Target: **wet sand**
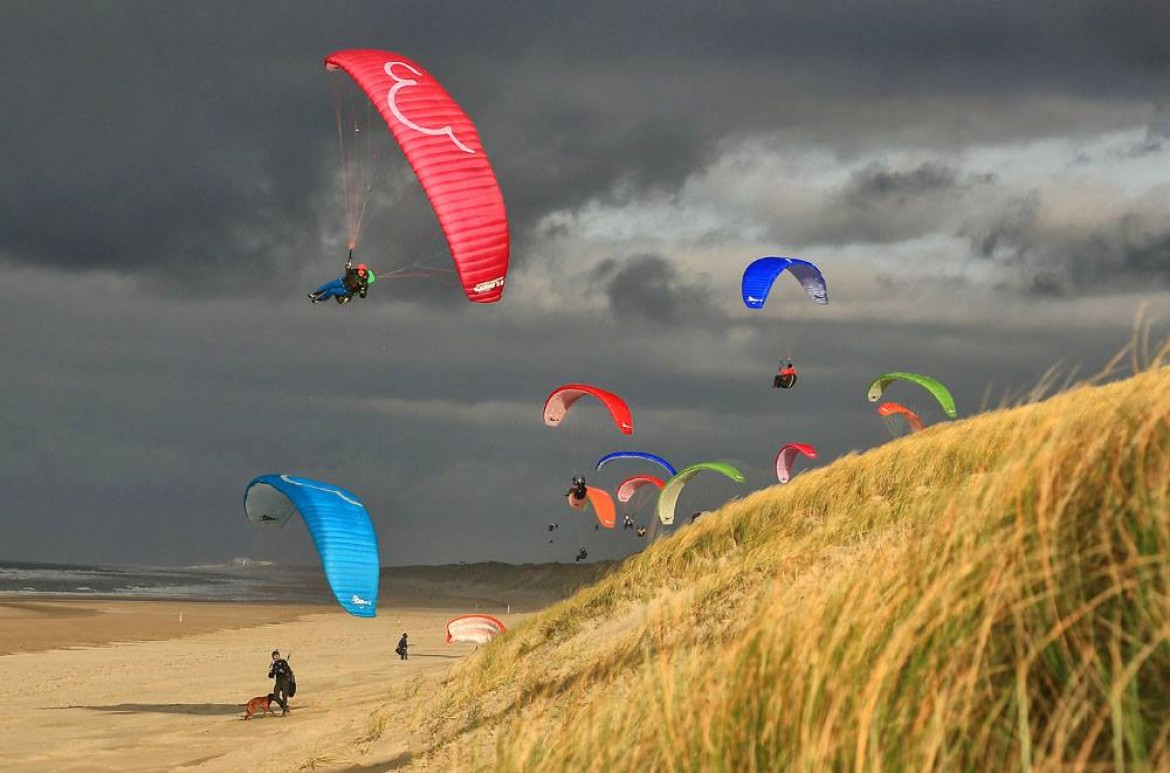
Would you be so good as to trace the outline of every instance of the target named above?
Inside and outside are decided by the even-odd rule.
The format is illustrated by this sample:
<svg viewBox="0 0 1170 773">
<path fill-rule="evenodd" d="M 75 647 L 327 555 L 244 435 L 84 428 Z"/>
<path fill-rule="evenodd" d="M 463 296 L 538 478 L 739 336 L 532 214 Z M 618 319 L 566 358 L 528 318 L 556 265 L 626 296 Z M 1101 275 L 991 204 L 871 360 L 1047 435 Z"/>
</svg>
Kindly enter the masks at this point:
<svg viewBox="0 0 1170 773">
<path fill-rule="evenodd" d="M 117 641 L 167 640 L 212 631 L 291 621 L 302 615 L 332 611 L 325 605 L 296 605 L 214 602 L 113 600 L 91 599 L 32 600 L 0 597 L 0 655 L 99 645 Z"/>
</svg>

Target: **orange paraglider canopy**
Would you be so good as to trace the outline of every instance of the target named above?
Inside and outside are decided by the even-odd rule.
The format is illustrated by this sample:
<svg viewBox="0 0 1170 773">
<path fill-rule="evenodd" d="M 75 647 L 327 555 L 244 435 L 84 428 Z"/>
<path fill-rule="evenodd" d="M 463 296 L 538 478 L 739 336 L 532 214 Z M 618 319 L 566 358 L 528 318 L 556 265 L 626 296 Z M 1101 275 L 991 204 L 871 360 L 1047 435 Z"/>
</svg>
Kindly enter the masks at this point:
<svg viewBox="0 0 1170 773">
<path fill-rule="evenodd" d="M 570 507 L 577 510 L 584 509 L 586 501 L 591 505 L 600 524 L 607 529 L 615 529 L 616 519 L 616 510 L 613 500 L 606 491 L 587 485 L 587 500 L 578 500 L 570 493 L 566 498 Z"/>
<path fill-rule="evenodd" d="M 889 417 L 897 415 L 901 415 L 905 420 L 911 432 L 921 431 L 925 426 L 920 417 L 912 411 L 904 406 L 893 402 L 883 402 L 877 408 L 877 413 L 883 417 Z"/>
</svg>

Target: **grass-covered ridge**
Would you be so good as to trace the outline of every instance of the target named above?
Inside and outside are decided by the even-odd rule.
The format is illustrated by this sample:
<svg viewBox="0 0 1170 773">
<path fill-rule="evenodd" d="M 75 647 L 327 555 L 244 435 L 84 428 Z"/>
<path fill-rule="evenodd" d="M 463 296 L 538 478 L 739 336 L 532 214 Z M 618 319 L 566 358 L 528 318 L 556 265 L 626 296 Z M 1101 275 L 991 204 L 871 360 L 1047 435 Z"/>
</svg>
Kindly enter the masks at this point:
<svg viewBox="0 0 1170 773">
<path fill-rule="evenodd" d="M 433 754 L 448 767 L 530 770 L 741 770 L 947 767 L 979 770 L 1077 765 L 1167 765 L 1170 710 L 1170 372 L 1163 367 L 1106 386 L 1078 388 L 1038 404 L 989 413 L 892 442 L 735 501 L 629 560 L 599 581 L 518 626 L 454 670 L 439 700 L 419 708 Z"/>
</svg>

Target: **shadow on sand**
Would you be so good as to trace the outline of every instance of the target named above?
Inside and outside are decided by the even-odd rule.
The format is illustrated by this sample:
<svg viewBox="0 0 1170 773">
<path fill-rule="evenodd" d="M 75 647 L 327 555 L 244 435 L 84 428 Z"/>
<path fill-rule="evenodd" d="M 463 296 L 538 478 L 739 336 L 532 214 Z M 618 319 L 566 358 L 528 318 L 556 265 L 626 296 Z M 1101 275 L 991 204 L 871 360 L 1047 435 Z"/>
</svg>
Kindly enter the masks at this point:
<svg viewBox="0 0 1170 773">
<path fill-rule="evenodd" d="M 52 708 L 60 710 L 73 710 L 77 709 L 124 714 L 149 713 L 180 714 L 188 715 L 217 716 L 238 714 L 242 716 L 244 709 L 244 704 L 226 704 L 212 703 L 180 704 L 176 703 L 164 704 L 123 703 L 110 705 L 76 705 Z"/>
<path fill-rule="evenodd" d="M 409 752 L 403 752 L 390 759 L 375 763 L 353 766 L 342 769 L 342 773 L 357 773 L 361 771 L 387 771 L 400 769 L 408 765 L 412 762 L 413 754 Z"/>
</svg>

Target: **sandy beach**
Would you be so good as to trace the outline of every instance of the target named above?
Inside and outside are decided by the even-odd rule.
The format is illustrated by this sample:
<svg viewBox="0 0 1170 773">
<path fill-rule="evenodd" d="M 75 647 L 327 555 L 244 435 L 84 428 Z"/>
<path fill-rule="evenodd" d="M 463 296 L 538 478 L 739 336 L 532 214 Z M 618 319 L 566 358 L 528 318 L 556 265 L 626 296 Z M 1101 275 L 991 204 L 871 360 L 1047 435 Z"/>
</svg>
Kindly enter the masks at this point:
<svg viewBox="0 0 1170 773">
<path fill-rule="evenodd" d="M 403 728 L 387 725 L 371 756 L 362 741 L 376 734 L 370 716 L 414 682 L 432 683 L 475 647 L 443 643 L 446 619 L 473 610 L 436 597 L 433 606 L 387 607 L 373 620 L 352 617 L 332 606 L 141 601 L 0 599 L 0 679 L 0 770 L 137 771 L 191 768 L 202 770 L 294 770 L 304 767 L 401 766 L 412 758 L 411 740 Z M 271 689 L 266 675 L 273 647 L 288 655 L 297 675 L 298 691 L 289 716 L 241 721 L 244 702 Z M 401 632 L 410 632 L 411 658 L 402 662 L 393 652 Z M 522 616 L 486 608 L 510 625 Z"/>
<path fill-rule="evenodd" d="M 243 604 L 222 602 L 77 599 L 32 600 L 0 597 L 0 655 L 106 644 L 117 641 L 149 641 L 164 640 L 224 629 L 288 622 L 306 614 L 332 611 L 327 605 L 256 603 Z"/>
</svg>

